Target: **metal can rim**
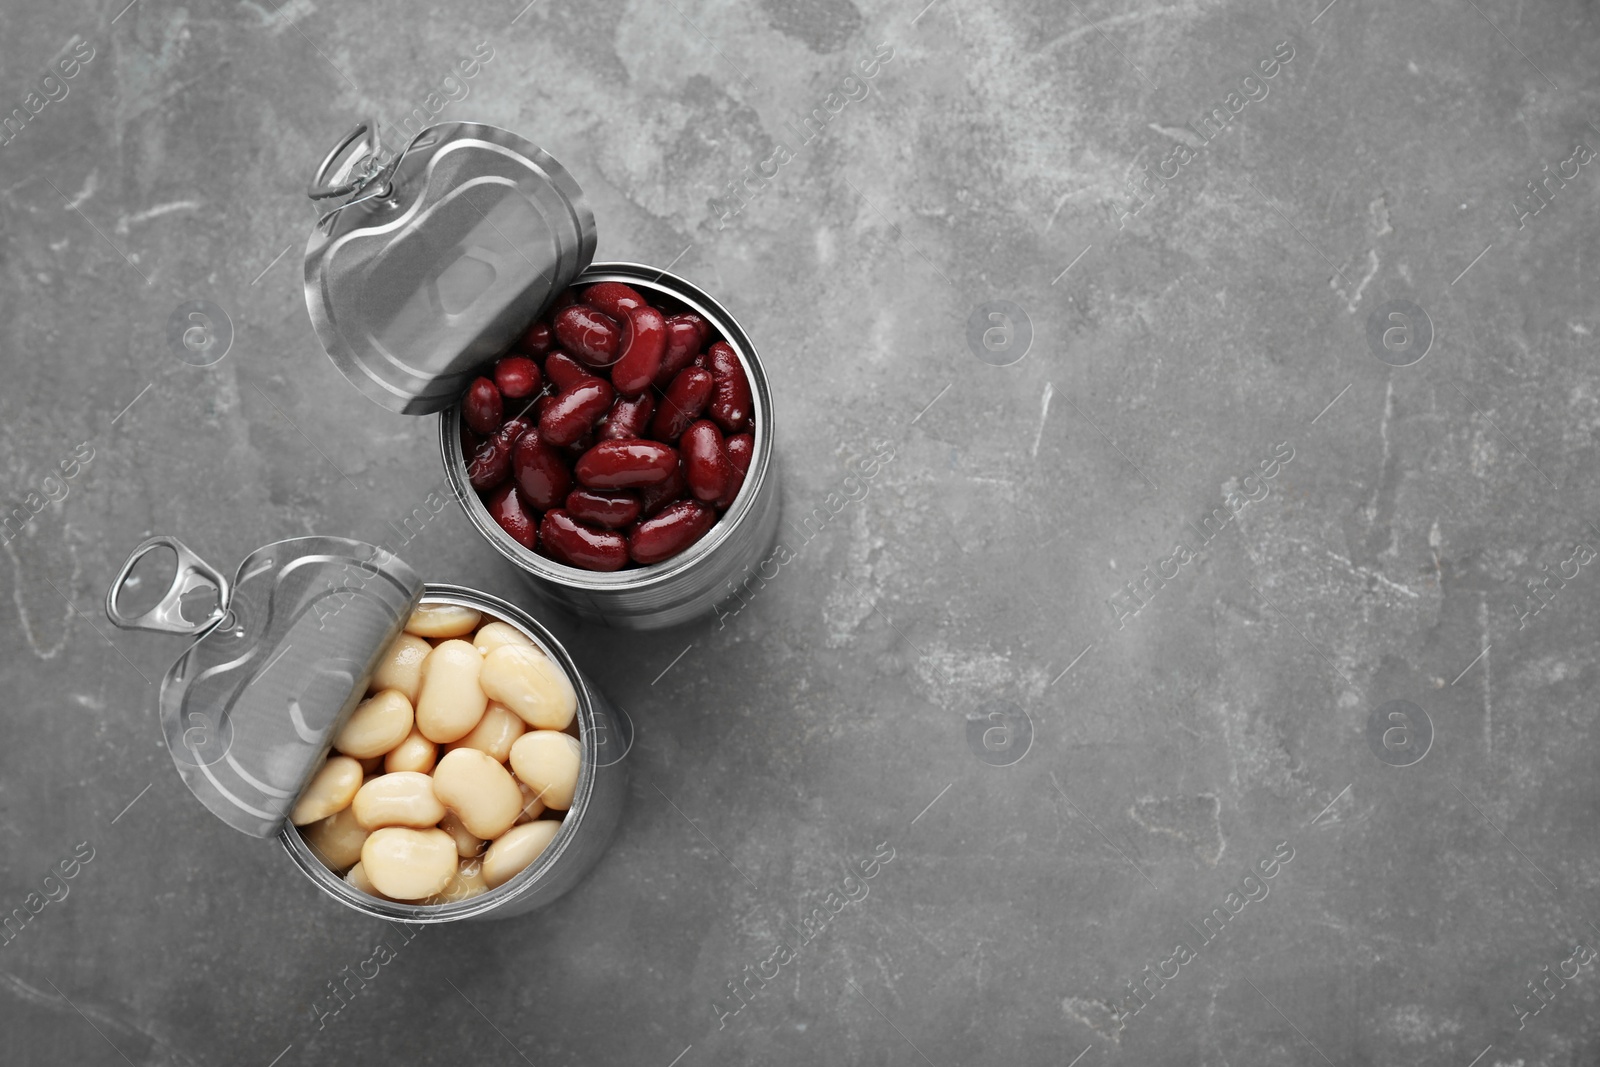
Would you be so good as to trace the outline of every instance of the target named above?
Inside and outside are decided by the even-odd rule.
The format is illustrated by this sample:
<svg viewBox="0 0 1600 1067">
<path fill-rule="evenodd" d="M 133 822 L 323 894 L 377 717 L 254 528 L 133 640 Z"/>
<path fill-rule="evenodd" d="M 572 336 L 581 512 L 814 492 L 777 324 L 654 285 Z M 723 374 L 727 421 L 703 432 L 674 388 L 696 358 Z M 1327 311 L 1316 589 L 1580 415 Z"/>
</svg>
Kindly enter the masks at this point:
<svg viewBox="0 0 1600 1067">
<path fill-rule="evenodd" d="M 577 718 L 582 754 L 579 779 L 572 803 L 556 835 L 538 858 L 504 885 L 465 900 L 441 904 L 416 904 L 386 900 L 368 895 L 345 882 L 312 853 L 297 827 L 286 823 L 278 839 L 298 867 L 324 892 L 355 910 L 380 919 L 422 925 L 482 917 L 534 890 L 546 872 L 556 865 L 581 829 L 594 788 L 598 759 L 594 705 L 589 684 L 565 648 L 547 628 L 521 607 L 482 591 L 446 583 L 426 583 L 421 604 L 452 604 L 479 609 L 525 633 L 568 674 L 578 698 Z"/>
<path fill-rule="evenodd" d="M 770 385 L 762 362 L 740 324 L 721 303 L 685 279 L 666 270 L 626 261 L 595 262 L 572 282 L 573 286 L 613 280 L 657 290 L 706 318 L 722 333 L 741 360 L 751 385 L 755 446 L 751 464 L 737 499 L 703 538 L 675 557 L 656 564 L 607 572 L 591 571 L 564 565 L 521 546 L 495 522 L 467 480 L 466 463 L 460 444 L 458 403 L 440 412 L 439 435 L 443 463 L 453 493 L 469 520 L 502 556 L 540 580 L 575 591 L 608 594 L 649 589 L 668 583 L 711 560 L 720 546 L 729 541 L 754 508 L 755 500 L 773 459 L 773 408 Z"/>
</svg>

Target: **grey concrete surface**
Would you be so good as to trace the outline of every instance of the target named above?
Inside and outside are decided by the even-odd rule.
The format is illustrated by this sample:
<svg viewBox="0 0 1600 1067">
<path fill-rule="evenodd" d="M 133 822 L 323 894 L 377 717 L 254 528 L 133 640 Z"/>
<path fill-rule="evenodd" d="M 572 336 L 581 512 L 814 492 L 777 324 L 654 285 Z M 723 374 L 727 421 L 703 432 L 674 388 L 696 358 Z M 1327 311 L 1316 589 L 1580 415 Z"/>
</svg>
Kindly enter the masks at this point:
<svg viewBox="0 0 1600 1067">
<path fill-rule="evenodd" d="M 93 856 L 0 952 L 0 1060 L 8 1064 L 962 1064 L 1584 1064 L 1600 1056 L 1594 689 L 1600 616 L 1595 450 L 1597 275 L 1600 16 L 1588 2 L 1297 0 L 803 2 L 468 0 L 462 4 L 16 0 L 0 12 L 0 112 L 29 112 L 0 150 L 0 467 L 14 522 L 0 569 L 6 739 L 0 751 L 0 911 L 21 908 L 82 842 Z M 740 316 L 771 367 L 788 519 L 828 507 L 831 519 L 738 616 L 641 636 L 546 617 L 637 724 L 630 803 L 612 849 L 578 892 L 534 917 L 400 935 L 321 898 L 276 847 L 229 832 L 185 793 L 153 718 L 159 679 L 182 642 L 111 630 L 98 606 L 114 569 L 137 540 L 167 531 L 228 569 L 265 541 L 313 532 L 379 539 L 440 476 L 432 421 L 384 413 L 339 377 L 310 330 L 299 281 L 310 167 L 363 112 L 389 124 L 437 102 L 439 115 L 516 129 L 563 160 L 592 197 L 602 257 L 675 265 Z M 453 506 L 401 553 L 429 577 L 529 597 Z M 187 366 L 166 339 L 173 309 L 202 298 L 225 309 L 234 339 L 219 363 Z M 337 1014 L 313 1006 L 384 939 L 396 954 Z M 895 454 L 859 500 L 842 502 L 846 460 L 888 443 Z M 838 900 L 847 866 L 888 850 L 864 900 Z M 819 907 L 832 919 L 782 966 L 764 962 Z M 766 160 L 777 173 L 734 214 L 726 187 Z M 483 41 L 494 50 L 462 98 L 444 78 Z M 1398 299 L 1425 311 L 1433 339 L 1417 363 L 1423 321 L 1384 317 Z M 864 89 L 845 81 L 880 44 L 893 49 Z M 74 44 L 93 56 L 28 98 Z M 830 119 L 809 144 L 794 129 L 817 107 Z"/>
</svg>

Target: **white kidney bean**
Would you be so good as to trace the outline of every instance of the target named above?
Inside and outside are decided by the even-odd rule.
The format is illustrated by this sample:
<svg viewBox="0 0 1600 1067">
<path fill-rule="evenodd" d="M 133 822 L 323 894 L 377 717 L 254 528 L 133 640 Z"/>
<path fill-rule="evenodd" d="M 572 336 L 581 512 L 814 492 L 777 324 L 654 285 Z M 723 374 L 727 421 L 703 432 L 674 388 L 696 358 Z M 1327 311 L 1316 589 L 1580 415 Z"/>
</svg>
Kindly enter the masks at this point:
<svg viewBox="0 0 1600 1067">
<path fill-rule="evenodd" d="M 418 605 L 404 628 L 407 633 L 427 638 L 457 638 L 473 632 L 478 626 L 482 616 L 480 612 L 470 608 L 446 604 Z"/>
<path fill-rule="evenodd" d="M 479 683 L 483 691 L 491 698 L 507 706 L 532 727 L 559 730 L 571 722 L 576 712 L 577 700 L 575 690 L 563 670 L 535 647 L 509 644 L 500 646 L 483 657 Z"/>
<path fill-rule="evenodd" d="M 489 888 L 482 875 L 482 862 L 479 858 L 460 859 L 456 874 L 441 895 L 445 902 L 454 902 L 467 899 L 487 892 Z"/>
<path fill-rule="evenodd" d="M 458 858 L 454 842 L 447 833 L 436 828 L 424 829 L 392 826 L 374 830 L 363 845 L 361 862 L 366 878 L 383 895 L 402 900 L 418 900 L 441 892 L 458 872 Z"/>
<path fill-rule="evenodd" d="M 502 763 L 507 760 L 513 742 L 528 729 L 522 719 L 504 705 L 490 700 L 483 716 L 473 730 L 447 747 L 447 751 L 459 748 L 473 748 L 486 753 Z"/>
<path fill-rule="evenodd" d="M 472 642 L 482 655 L 486 655 L 495 648 L 508 644 L 515 644 L 530 647 L 535 647 L 533 642 L 523 632 L 504 622 L 493 621 L 483 625 L 476 634 Z"/>
<path fill-rule="evenodd" d="M 370 779 L 358 791 L 351 806 L 357 821 L 362 827 L 370 831 L 387 826 L 404 826 L 421 829 L 436 826 L 445 815 L 445 808 L 434 795 L 431 776 L 418 772 L 395 772 Z"/>
<path fill-rule="evenodd" d="M 317 772 L 291 811 L 290 820 L 295 826 L 303 826 L 321 820 L 348 807 L 362 783 L 363 771 L 359 762 L 347 756 L 334 756 Z"/>
<path fill-rule="evenodd" d="M 356 821 L 353 808 L 346 808 L 326 818 L 313 823 L 301 833 L 308 847 L 330 868 L 337 871 L 349 868 L 359 861 L 361 848 L 369 832 Z"/>
<path fill-rule="evenodd" d="M 357 862 L 343 877 L 346 882 L 359 890 L 373 896 L 383 896 L 366 876 L 364 868 L 361 862 Z"/>
<path fill-rule="evenodd" d="M 383 690 L 359 704 L 334 740 L 334 748 L 341 753 L 363 760 L 384 755 L 406 738 L 413 726 L 413 707 L 409 700 L 399 689 Z"/>
<path fill-rule="evenodd" d="M 421 664 L 433 647 L 426 639 L 407 633 L 401 633 L 391 644 L 382 657 L 369 684 L 369 689 L 375 692 L 387 689 L 398 689 L 414 705 L 419 691 Z"/>
<path fill-rule="evenodd" d="M 486 840 L 497 838 L 513 825 L 521 806 L 521 794 L 511 774 L 493 757 L 476 749 L 462 748 L 446 753 L 440 760 L 432 776 L 433 791 L 439 801 L 457 815 L 467 830 L 477 837 Z"/>
<path fill-rule="evenodd" d="M 456 845 L 458 855 L 463 858 L 477 857 L 483 850 L 487 843 L 467 830 L 455 813 L 448 811 L 439 824 L 439 828 L 450 834 Z"/>
<path fill-rule="evenodd" d="M 575 739 L 560 731 L 536 730 L 522 735 L 512 746 L 511 765 L 518 778 L 534 790 L 549 809 L 563 810 L 570 808 L 578 779 L 581 760 L 581 744 Z"/>
<path fill-rule="evenodd" d="M 415 722 L 424 737 L 439 744 L 456 741 L 471 731 L 483 716 L 488 699 L 479 682 L 484 659 L 472 644 L 461 640 L 445 640 L 431 651 L 423 663 L 421 688 L 416 706 Z"/>
<path fill-rule="evenodd" d="M 492 843 L 483 859 L 482 876 L 487 886 L 492 889 L 504 884 L 535 861 L 550 843 L 560 828 L 561 822 L 553 820 L 539 820 L 511 828 Z"/>
<path fill-rule="evenodd" d="M 414 725 L 407 737 L 385 755 L 382 768 L 388 772 L 411 771 L 430 773 L 433 769 L 437 760 L 438 750 L 436 745 L 425 737 Z"/>
<path fill-rule="evenodd" d="M 538 819 L 545 811 L 546 805 L 535 791 L 519 779 L 517 783 L 522 797 L 522 807 L 516 821 L 518 825 Z"/>
</svg>

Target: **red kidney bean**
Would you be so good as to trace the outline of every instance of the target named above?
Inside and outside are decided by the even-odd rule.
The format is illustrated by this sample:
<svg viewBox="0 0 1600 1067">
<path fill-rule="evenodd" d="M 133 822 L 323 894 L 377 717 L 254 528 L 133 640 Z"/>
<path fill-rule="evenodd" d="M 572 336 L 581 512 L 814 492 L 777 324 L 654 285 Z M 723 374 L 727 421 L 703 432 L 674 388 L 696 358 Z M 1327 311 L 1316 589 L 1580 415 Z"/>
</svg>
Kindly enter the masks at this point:
<svg viewBox="0 0 1600 1067">
<path fill-rule="evenodd" d="M 637 494 L 624 490 L 593 490 L 579 487 L 570 491 L 565 500 L 565 509 L 578 519 L 593 525 L 611 529 L 622 529 L 637 519 L 641 511 L 641 504 Z"/>
<path fill-rule="evenodd" d="M 542 355 L 550 349 L 553 343 L 552 331 L 546 322 L 536 322 L 525 334 L 521 345 L 534 355 Z"/>
<path fill-rule="evenodd" d="M 575 288 L 569 287 L 561 291 L 552 302 L 547 313 L 552 317 L 558 312 L 571 305 L 579 302 L 580 295 Z"/>
<path fill-rule="evenodd" d="M 497 430 L 502 421 L 503 407 L 501 394 L 490 379 L 479 376 L 469 386 L 462 404 L 462 417 L 469 427 L 479 434 L 487 436 Z"/>
<path fill-rule="evenodd" d="M 521 436 L 512 451 L 512 467 L 514 480 L 526 502 L 533 507 L 542 510 L 558 507 L 571 487 L 571 477 L 566 460 L 546 443 L 538 430 L 530 430 Z"/>
<path fill-rule="evenodd" d="M 547 356 L 544 368 L 545 375 L 555 386 L 557 390 L 565 390 L 584 377 L 594 377 L 586 367 L 561 350 L 555 349 Z"/>
<path fill-rule="evenodd" d="M 640 488 L 659 484 L 668 480 L 677 469 L 679 456 L 671 446 L 654 441 L 639 439 L 601 441 L 577 460 L 574 471 L 577 480 L 585 487 L 596 489 Z"/>
<path fill-rule="evenodd" d="M 524 399 L 537 393 L 542 384 L 542 375 L 537 364 L 526 356 L 514 355 L 500 359 L 494 367 L 494 383 L 503 397 L 509 399 Z"/>
<path fill-rule="evenodd" d="M 658 485 L 640 489 L 641 515 L 646 518 L 652 517 L 669 504 L 682 499 L 687 490 L 687 482 L 683 474 L 681 461 L 666 481 Z"/>
<path fill-rule="evenodd" d="M 697 323 L 705 322 L 699 316 L 691 314 L 676 314 L 665 318 L 666 340 L 661 363 L 654 384 L 659 388 L 666 388 L 678 371 L 691 363 L 703 344 Z"/>
<path fill-rule="evenodd" d="M 493 491 L 485 501 L 485 506 L 494 521 L 522 546 L 531 550 L 536 547 L 538 528 L 537 518 L 529 512 L 514 484 L 508 483 Z"/>
<path fill-rule="evenodd" d="M 619 321 L 632 309 L 647 306 L 646 300 L 635 290 L 624 283 L 611 281 L 597 283 L 588 287 L 582 294 L 582 302 Z"/>
<path fill-rule="evenodd" d="M 705 409 L 712 395 L 714 380 L 712 373 L 700 368 L 688 367 L 678 373 L 668 387 L 651 423 L 650 436 L 658 440 L 669 442 L 676 441 L 684 431 Z"/>
<path fill-rule="evenodd" d="M 475 455 L 484 438 L 471 430 L 463 419 L 459 424 L 461 449 L 463 457 L 469 460 Z"/>
<path fill-rule="evenodd" d="M 731 473 L 731 466 L 723 448 L 722 435 L 714 422 L 703 419 L 692 423 L 681 436 L 679 444 L 683 459 L 685 476 L 691 493 L 696 499 L 709 504 L 720 498 L 726 490 Z"/>
<path fill-rule="evenodd" d="M 496 435 L 480 444 L 467 464 L 468 479 L 473 489 L 481 493 L 489 491 L 502 483 L 509 473 L 511 464 L 510 451 Z"/>
<path fill-rule="evenodd" d="M 628 311 L 624 320 L 618 358 L 611 369 L 612 382 L 618 391 L 626 395 L 638 395 L 650 388 L 659 370 L 666 341 L 665 321 L 659 310 L 643 305 Z"/>
<path fill-rule="evenodd" d="M 587 305 L 575 304 L 563 309 L 555 315 L 553 326 L 555 334 L 562 347 L 579 360 L 593 367 L 607 367 L 615 362 L 621 337 L 621 330 L 616 321 Z"/>
<path fill-rule="evenodd" d="M 596 433 L 591 430 L 585 432 L 578 440 L 562 447 L 562 451 L 569 457 L 568 462 L 573 462 L 586 451 L 593 447 L 596 441 Z"/>
<path fill-rule="evenodd" d="M 726 510 L 736 499 L 745 480 L 754 452 L 754 439 L 752 433 L 742 433 L 729 436 L 722 443 L 731 467 L 731 475 L 726 489 L 714 506 L 720 510 Z"/>
<path fill-rule="evenodd" d="M 540 416 L 538 427 L 544 442 L 553 445 L 568 445 L 580 439 L 608 410 L 614 397 L 614 391 L 610 383 L 598 378 L 591 377 L 579 381 L 560 392 Z"/>
<path fill-rule="evenodd" d="M 654 398 L 647 393 L 636 397 L 618 397 L 598 428 L 599 437 L 603 440 L 612 440 L 644 437 L 655 408 Z"/>
<path fill-rule="evenodd" d="M 692 312 L 684 314 L 695 323 L 700 335 L 700 345 L 702 349 L 709 343 L 714 335 L 713 328 L 709 322 L 701 316 Z"/>
<path fill-rule="evenodd" d="M 707 353 L 707 366 L 715 380 L 712 398 L 706 413 L 727 432 L 735 433 L 750 429 L 753 404 L 751 390 L 742 365 L 732 347 L 723 342 L 717 342 L 711 345 Z"/>
<path fill-rule="evenodd" d="M 511 471 L 513 448 L 517 441 L 532 425 L 525 418 L 513 418 L 505 423 L 477 447 L 468 464 L 468 477 L 473 488 L 481 493 L 494 488 L 504 481 Z"/>
<path fill-rule="evenodd" d="M 628 562 L 628 543 L 622 534 L 612 531 L 596 529 L 581 522 L 563 509 L 547 511 L 538 528 L 543 549 L 557 561 L 581 568 L 599 571 L 615 571 Z"/>
<path fill-rule="evenodd" d="M 682 500 L 669 505 L 657 515 L 635 524 L 630 530 L 628 537 L 628 551 L 634 561 L 644 565 L 660 562 L 677 554 L 702 537 L 716 523 L 717 513 L 704 504 L 694 500 Z"/>
</svg>

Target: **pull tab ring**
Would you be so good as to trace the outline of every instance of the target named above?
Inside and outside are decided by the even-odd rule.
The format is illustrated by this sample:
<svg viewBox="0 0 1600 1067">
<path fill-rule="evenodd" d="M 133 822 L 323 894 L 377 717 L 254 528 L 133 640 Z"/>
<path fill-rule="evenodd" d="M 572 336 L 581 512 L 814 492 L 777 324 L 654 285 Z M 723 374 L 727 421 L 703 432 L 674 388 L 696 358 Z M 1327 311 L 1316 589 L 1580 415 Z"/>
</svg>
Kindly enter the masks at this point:
<svg viewBox="0 0 1600 1067">
<path fill-rule="evenodd" d="M 369 118 L 362 120 L 333 147 L 317 170 L 307 190 L 308 197 L 314 200 L 347 195 L 357 192 L 369 182 L 378 170 L 381 150 L 376 120 Z M 336 165 L 351 147 L 364 139 L 365 143 L 338 167 L 342 180 L 334 183 L 333 176 Z"/>
<path fill-rule="evenodd" d="M 226 617 L 231 590 L 228 578 L 202 559 L 179 540 L 171 536 L 159 535 L 146 540 L 134 549 L 112 582 L 106 598 L 106 616 L 118 628 L 190 635 L 201 634 Z M 163 547 L 173 550 L 177 558 L 177 570 L 171 585 L 156 606 L 143 614 L 131 618 L 122 612 L 117 602 L 134 567 L 150 552 Z M 188 621 L 183 614 L 183 597 L 200 588 L 209 588 L 217 598 L 217 603 L 208 617 L 197 622 Z"/>
</svg>

